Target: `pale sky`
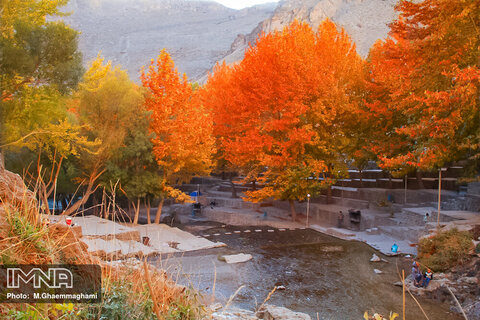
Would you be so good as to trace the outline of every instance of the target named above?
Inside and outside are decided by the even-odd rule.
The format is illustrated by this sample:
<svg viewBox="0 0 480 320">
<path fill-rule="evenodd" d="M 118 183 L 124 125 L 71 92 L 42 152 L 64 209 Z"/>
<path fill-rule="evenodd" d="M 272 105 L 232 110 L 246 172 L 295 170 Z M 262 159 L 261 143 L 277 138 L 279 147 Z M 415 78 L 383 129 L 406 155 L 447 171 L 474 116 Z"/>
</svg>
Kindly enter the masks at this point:
<svg viewBox="0 0 480 320">
<path fill-rule="evenodd" d="M 220 3 L 225 6 L 231 8 L 236 9 L 240 9 L 253 6 L 258 4 L 267 3 L 278 2 L 278 0 L 212 0 L 219 3 Z"/>
</svg>

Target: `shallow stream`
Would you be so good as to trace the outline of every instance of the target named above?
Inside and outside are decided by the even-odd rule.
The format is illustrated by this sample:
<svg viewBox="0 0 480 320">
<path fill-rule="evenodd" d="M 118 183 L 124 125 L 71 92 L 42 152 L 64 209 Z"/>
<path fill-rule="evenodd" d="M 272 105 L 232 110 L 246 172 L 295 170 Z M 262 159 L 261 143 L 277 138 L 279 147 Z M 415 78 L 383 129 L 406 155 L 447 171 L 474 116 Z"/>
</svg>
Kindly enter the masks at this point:
<svg viewBox="0 0 480 320">
<path fill-rule="evenodd" d="M 263 302 L 274 287 L 282 285 L 286 289 L 277 291 L 271 296 L 269 303 L 309 314 L 316 319 L 332 319 L 363 319 L 364 311 L 373 311 L 388 315 L 391 310 L 401 314 L 402 306 L 402 288 L 392 285 L 399 280 L 402 266 L 408 276 L 410 261 L 404 258 L 386 257 L 362 242 L 342 240 L 310 230 L 281 230 L 265 227 L 242 227 L 221 226 L 197 232 L 209 236 L 209 240 L 225 242 L 229 247 L 202 252 L 190 253 L 182 257 L 184 274 L 190 275 L 189 281 L 202 291 L 212 293 L 212 283 L 215 278 L 215 296 L 225 302 L 240 286 L 244 286 L 233 300 L 233 305 L 246 309 L 252 310 Z M 430 319 L 461 319 L 457 314 L 449 312 L 449 306 L 424 299 L 418 299 Z M 249 253 L 254 257 L 251 261 L 229 265 L 217 259 L 222 254 Z M 419 307 L 407 293 L 406 306 L 406 319 L 425 319 Z M 389 261 L 373 263 L 369 261 L 373 253 Z M 383 274 L 375 274 L 374 269 L 382 270 Z M 214 271 L 209 271 L 214 263 L 216 267 Z"/>
</svg>

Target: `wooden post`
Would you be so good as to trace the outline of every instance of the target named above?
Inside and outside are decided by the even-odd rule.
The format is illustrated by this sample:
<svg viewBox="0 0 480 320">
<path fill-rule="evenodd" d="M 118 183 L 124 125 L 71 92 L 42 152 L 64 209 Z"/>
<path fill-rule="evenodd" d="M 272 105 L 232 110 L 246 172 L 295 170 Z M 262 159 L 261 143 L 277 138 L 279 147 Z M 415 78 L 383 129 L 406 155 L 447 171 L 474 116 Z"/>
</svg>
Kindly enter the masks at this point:
<svg viewBox="0 0 480 320">
<path fill-rule="evenodd" d="M 442 174 L 442 169 L 439 169 L 439 174 L 438 191 L 438 200 L 437 217 L 437 230 L 439 227 L 440 214 L 441 200 L 441 192 Z"/>
<path fill-rule="evenodd" d="M 402 308 L 403 320 L 407 319 L 406 318 L 405 311 L 405 273 L 403 269 L 402 270 Z"/>
<path fill-rule="evenodd" d="M 307 207 L 306 222 L 306 227 L 310 226 L 309 225 L 309 206 L 310 198 L 310 194 L 307 194 Z"/>
<path fill-rule="evenodd" d="M 407 202 L 407 190 L 408 186 L 407 188 L 408 180 L 408 176 L 406 173 L 405 178 L 405 189 L 404 200 L 404 204 L 408 203 Z"/>
</svg>

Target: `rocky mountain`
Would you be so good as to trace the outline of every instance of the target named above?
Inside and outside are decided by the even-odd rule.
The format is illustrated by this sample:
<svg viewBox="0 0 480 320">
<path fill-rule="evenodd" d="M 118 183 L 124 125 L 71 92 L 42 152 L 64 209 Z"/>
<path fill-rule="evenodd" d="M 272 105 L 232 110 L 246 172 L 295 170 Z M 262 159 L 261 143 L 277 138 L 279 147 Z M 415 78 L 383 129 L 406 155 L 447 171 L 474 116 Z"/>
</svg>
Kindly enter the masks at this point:
<svg viewBox="0 0 480 320">
<path fill-rule="evenodd" d="M 249 43 L 254 43 L 258 35 L 262 32 L 268 33 L 274 30 L 280 30 L 295 20 L 308 22 L 315 30 L 323 20 L 328 17 L 340 27 L 344 28 L 356 43 L 358 52 L 363 56 L 367 55 L 370 48 L 377 39 L 383 39 L 387 36 L 388 30 L 388 25 L 396 16 L 394 10 L 394 6 L 397 0 L 282 0 L 271 17 L 261 22 L 251 33 L 244 35 L 238 35 L 232 45 L 229 53 L 224 58 L 228 64 L 237 62 L 243 58 L 244 52 Z"/>
<path fill-rule="evenodd" d="M 208 70 L 229 51 L 232 40 L 239 34 L 249 33 L 260 21 L 268 18 L 274 11 L 276 4 L 269 4 L 238 10 L 230 9 L 214 2 L 204 1 L 170 0 L 71 0 L 63 12 L 73 12 L 62 20 L 81 32 L 79 46 L 84 55 L 85 64 L 95 58 L 101 50 L 103 57 L 127 69 L 132 79 L 138 82 L 141 67 L 150 63 L 158 54 L 161 49 L 166 48 L 173 57 L 179 70 L 186 73 L 191 80 L 195 80 L 205 75 Z"/>
</svg>

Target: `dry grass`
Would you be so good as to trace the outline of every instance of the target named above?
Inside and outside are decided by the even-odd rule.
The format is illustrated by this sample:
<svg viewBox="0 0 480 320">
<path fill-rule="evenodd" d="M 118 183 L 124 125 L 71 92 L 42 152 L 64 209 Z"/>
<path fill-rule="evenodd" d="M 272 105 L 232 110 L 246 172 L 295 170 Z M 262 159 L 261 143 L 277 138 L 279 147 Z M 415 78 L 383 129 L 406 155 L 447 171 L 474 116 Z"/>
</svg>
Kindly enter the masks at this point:
<svg viewBox="0 0 480 320">
<path fill-rule="evenodd" d="M 129 267 L 118 267 L 107 265 L 103 267 L 104 277 L 104 290 L 107 296 L 113 294 L 120 289 L 128 291 L 129 295 L 125 301 L 128 306 L 132 307 L 140 305 L 143 311 L 136 310 L 140 313 L 145 312 L 151 315 L 157 311 L 158 319 L 201 319 L 202 315 L 206 314 L 206 310 L 200 302 L 201 296 L 194 291 L 179 285 L 168 277 L 166 272 L 153 267 L 144 262 L 146 267 L 139 262 L 137 265 Z"/>
<path fill-rule="evenodd" d="M 165 272 L 152 267 L 145 269 L 135 267 L 113 266 L 94 257 L 87 251 L 87 247 L 68 226 L 60 224 L 47 225 L 40 219 L 41 215 L 33 193 L 27 190 L 20 178 L 12 175 L 15 185 L 12 187 L 0 180 L 0 264 L 99 264 L 102 268 L 102 286 L 103 298 L 101 303 L 96 305 L 24 304 L 0 304 L 0 314 L 10 319 L 170 319 L 201 319 L 205 311 L 197 293 L 172 281 Z M 158 311 L 155 316 L 153 309 Z"/>
<path fill-rule="evenodd" d="M 471 232 L 459 231 L 456 229 L 452 229 L 447 231 L 441 231 L 436 235 L 426 238 L 420 240 L 418 248 L 418 259 L 420 260 L 421 264 L 435 271 L 444 271 L 469 260 L 469 253 L 473 246 L 472 240 L 473 238 Z"/>
</svg>

